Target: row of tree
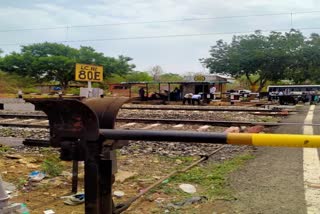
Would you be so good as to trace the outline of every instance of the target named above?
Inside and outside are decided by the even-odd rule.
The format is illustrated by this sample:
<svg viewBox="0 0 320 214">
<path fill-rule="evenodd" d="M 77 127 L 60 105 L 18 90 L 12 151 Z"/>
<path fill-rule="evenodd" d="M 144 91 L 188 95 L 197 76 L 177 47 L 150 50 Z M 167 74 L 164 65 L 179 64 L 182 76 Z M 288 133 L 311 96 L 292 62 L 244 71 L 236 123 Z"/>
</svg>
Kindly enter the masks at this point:
<svg viewBox="0 0 320 214">
<path fill-rule="evenodd" d="M 7 55 L 0 59 L 0 69 L 6 72 L 14 73 L 23 76 L 31 77 L 35 79 L 39 82 L 57 81 L 63 88 L 67 88 L 70 81 L 74 80 L 75 66 L 76 63 L 80 63 L 102 65 L 104 68 L 104 76 L 107 78 L 113 75 L 126 75 L 133 71 L 135 65 L 130 63 L 131 59 L 130 57 L 120 56 L 116 58 L 104 56 L 104 54 L 96 51 L 91 47 L 82 46 L 78 49 L 63 44 L 53 43 L 40 43 L 26 46 L 22 46 L 20 53 L 14 52 Z"/>
<path fill-rule="evenodd" d="M 107 83 L 116 83 L 128 81 L 179 81 L 183 79 L 179 74 L 165 73 L 160 66 L 153 66 L 146 72 L 134 71 L 135 65 L 131 63 L 132 58 L 123 56 L 116 58 L 104 56 L 104 54 L 98 52 L 91 47 L 82 46 L 78 49 L 62 44 L 46 42 L 24 46 L 23 45 L 20 52 L 14 52 L 0 58 L 0 69 L 6 72 L 17 74 L 21 76 L 30 77 L 37 81 L 38 83 L 55 81 L 59 83 L 63 88 L 67 88 L 70 82 L 75 80 L 75 64 L 80 63 L 102 65 L 104 68 L 104 77 Z"/>
<path fill-rule="evenodd" d="M 253 34 L 248 35 L 234 36 L 230 44 L 221 40 L 217 41 L 215 46 L 212 46 L 209 52 L 211 57 L 200 59 L 201 63 L 213 73 L 227 74 L 236 77 L 245 76 L 252 87 L 258 86 L 257 91 L 261 91 L 268 81 L 276 82 L 280 80 L 289 80 L 296 84 L 309 83 L 320 83 L 320 35 L 313 33 L 307 38 L 299 31 L 293 29 L 286 33 L 276 32 L 272 32 L 268 35 L 263 35 L 261 31 L 257 31 Z"/>
</svg>

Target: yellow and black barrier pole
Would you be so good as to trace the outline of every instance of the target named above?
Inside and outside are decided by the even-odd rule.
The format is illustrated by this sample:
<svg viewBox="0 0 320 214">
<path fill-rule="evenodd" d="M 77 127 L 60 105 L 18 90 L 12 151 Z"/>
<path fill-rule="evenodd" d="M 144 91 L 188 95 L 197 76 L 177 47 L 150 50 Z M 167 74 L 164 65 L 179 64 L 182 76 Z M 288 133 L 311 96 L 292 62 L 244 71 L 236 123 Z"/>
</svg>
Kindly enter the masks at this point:
<svg viewBox="0 0 320 214">
<path fill-rule="evenodd" d="M 107 139 L 116 140 L 133 140 L 156 141 L 163 141 L 191 143 L 193 142 L 202 143 L 221 144 L 242 145 L 265 146 L 292 147 L 320 147 L 320 135 L 309 135 L 287 134 L 261 134 L 239 133 L 214 133 L 202 132 L 170 131 L 161 131 L 139 130 L 124 130 L 104 129 L 100 129 L 100 133 Z"/>
</svg>

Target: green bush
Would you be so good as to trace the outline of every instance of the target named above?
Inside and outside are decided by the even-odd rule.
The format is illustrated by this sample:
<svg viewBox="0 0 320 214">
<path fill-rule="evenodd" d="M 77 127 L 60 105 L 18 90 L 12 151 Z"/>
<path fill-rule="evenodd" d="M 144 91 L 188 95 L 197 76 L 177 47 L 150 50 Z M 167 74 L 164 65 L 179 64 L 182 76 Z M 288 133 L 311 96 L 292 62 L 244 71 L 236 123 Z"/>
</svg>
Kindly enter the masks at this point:
<svg viewBox="0 0 320 214">
<path fill-rule="evenodd" d="M 78 95 L 80 94 L 80 88 L 68 88 L 65 93 L 67 94 L 71 94 Z"/>
<path fill-rule="evenodd" d="M 63 170 L 63 165 L 61 163 L 59 158 L 57 154 L 51 154 L 46 157 L 46 158 L 43 162 L 41 166 L 42 170 L 47 174 L 53 177 L 57 176 L 61 174 Z"/>
</svg>

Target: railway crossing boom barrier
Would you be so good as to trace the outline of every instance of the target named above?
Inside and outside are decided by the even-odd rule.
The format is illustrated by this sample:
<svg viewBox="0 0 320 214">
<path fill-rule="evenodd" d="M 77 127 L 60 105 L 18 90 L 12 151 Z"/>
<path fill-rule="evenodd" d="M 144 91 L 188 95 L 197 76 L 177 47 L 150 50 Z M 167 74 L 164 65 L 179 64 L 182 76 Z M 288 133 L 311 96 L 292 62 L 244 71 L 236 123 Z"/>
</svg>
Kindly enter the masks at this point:
<svg viewBox="0 0 320 214">
<path fill-rule="evenodd" d="M 50 145 L 54 147 L 61 147 L 60 158 L 66 161 L 73 161 L 73 168 L 72 191 L 77 192 L 78 161 L 85 161 L 85 176 L 84 180 L 85 186 L 85 214 L 94 214 L 119 213 L 123 211 L 127 204 L 114 205 L 112 198 L 112 186 L 114 182 L 114 175 L 116 171 L 116 161 L 115 150 L 127 145 L 129 140 L 160 141 L 166 141 L 186 143 L 203 143 L 220 144 L 243 145 L 266 146 L 295 147 L 320 147 L 320 136 L 311 135 L 269 134 L 227 133 L 207 133 L 179 131 L 161 131 L 139 130 L 120 130 L 114 129 L 115 122 L 118 111 L 122 105 L 127 101 L 127 98 L 96 98 L 82 101 L 67 99 L 30 99 L 27 101 L 35 104 L 36 108 L 44 111 L 48 116 L 50 128 Z"/>
</svg>

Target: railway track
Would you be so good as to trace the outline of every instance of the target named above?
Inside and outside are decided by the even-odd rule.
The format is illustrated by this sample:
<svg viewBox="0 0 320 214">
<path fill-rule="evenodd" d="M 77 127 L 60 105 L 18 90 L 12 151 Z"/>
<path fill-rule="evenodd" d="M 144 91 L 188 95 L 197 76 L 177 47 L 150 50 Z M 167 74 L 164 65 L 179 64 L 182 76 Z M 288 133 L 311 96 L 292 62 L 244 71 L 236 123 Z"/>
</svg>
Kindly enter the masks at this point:
<svg viewBox="0 0 320 214">
<path fill-rule="evenodd" d="M 292 125 L 320 126 L 320 124 L 315 124 L 307 123 L 303 124 L 299 123 L 293 123 L 271 122 L 237 121 L 225 121 L 205 120 L 201 120 L 179 119 L 171 119 L 149 118 L 117 118 L 116 120 L 117 122 L 132 123 L 130 124 L 137 123 L 146 123 L 175 124 L 184 124 L 203 125 L 220 126 L 224 127 L 235 126 L 251 126 L 258 125 L 269 126 Z M 35 128 L 49 128 L 48 120 L 41 120 L 29 119 L 25 120 L 13 119 L 6 119 L 4 120 L 0 120 L 0 126 L 7 127 L 14 127 Z"/>
<path fill-rule="evenodd" d="M 288 111 L 275 110 L 265 109 L 261 109 L 253 108 L 255 109 L 232 108 L 223 108 L 201 107 L 194 107 L 184 106 L 177 108 L 178 107 L 164 106 L 159 107 L 155 106 L 125 106 L 121 108 L 124 110 L 144 110 L 153 111 L 153 113 L 167 111 L 167 113 L 172 112 L 180 112 L 182 113 L 187 111 L 200 112 L 207 112 L 212 113 L 216 111 L 222 112 L 247 112 L 254 115 L 267 116 L 288 116 Z M 127 117 L 118 117 L 117 122 L 153 123 L 170 124 L 191 124 L 200 125 L 223 126 L 230 126 L 234 125 L 236 126 L 247 125 L 245 126 L 256 125 L 272 126 L 283 125 L 292 125 L 287 123 L 286 124 L 274 123 L 255 122 L 237 121 L 230 121 L 214 120 L 174 119 L 152 118 L 142 118 L 139 116 L 132 115 Z M 11 127 L 39 128 L 48 128 L 48 122 L 46 114 L 9 114 L 0 112 L 0 126 Z"/>
<path fill-rule="evenodd" d="M 276 109 L 278 108 L 272 109 L 250 108 L 226 108 L 208 107 L 197 107 L 191 106 L 193 107 L 185 106 L 179 106 L 175 107 L 169 106 L 164 106 L 158 107 L 152 106 L 138 106 L 140 107 L 132 106 L 122 106 L 121 109 L 132 110 L 170 110 L 189 111 L 221 111 L 240 112 L 280 112 L 284 110 L 282 109 Z M 285 111 L 295 112 L 297 110 L 289 109 Z"/>
</svg>

